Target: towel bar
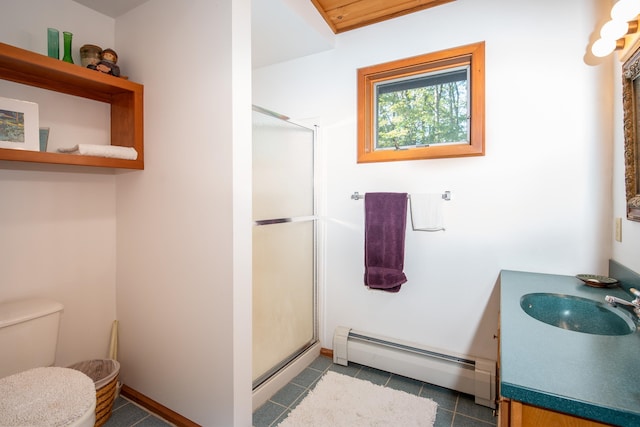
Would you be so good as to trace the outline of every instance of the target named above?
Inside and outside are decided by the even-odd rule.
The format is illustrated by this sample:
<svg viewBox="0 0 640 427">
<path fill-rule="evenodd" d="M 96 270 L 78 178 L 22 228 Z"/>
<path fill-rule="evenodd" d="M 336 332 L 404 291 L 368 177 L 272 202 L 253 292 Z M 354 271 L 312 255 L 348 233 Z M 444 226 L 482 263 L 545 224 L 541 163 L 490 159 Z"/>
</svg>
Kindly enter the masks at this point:
<svg viewBox="0 0 640 427">
<path fill-rule="evenodd" d="M 363 195 L 358 192 L 354 192 L 351 196 L 352 201 L 353 200 L 359 200 L 364 199 L 365 195 Z M 442 195 L 442 199 L 446 201 L 450 201 L 451 199 L 451 192 L 447 190 Z M 406 197 L 410 198 L 410 194 Z"/>
</svg>

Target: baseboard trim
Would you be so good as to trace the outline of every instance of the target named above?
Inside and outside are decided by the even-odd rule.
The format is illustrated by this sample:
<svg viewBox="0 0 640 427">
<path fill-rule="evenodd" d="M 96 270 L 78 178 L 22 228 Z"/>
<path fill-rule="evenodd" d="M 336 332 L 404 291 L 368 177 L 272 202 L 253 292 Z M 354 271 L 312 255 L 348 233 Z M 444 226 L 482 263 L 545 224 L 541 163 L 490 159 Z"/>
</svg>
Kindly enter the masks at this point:
<svg viewBox="0 0 640 427">
<path fill-rule="evenodd" d="M 123 384 L 120 394 L 130 400 L 134 402 L 166 420 L 174 424 L 178 427 L 201 427 L 200 425 L 190 420 L 137 391 Z"/>
<path fill-rule="evenodd" d="M 329 357 L 329 358 L 333 359 L 333 350 L 331 349 L 321 348 L 320 350 L 320 354 L 323 356 Z"/>
<path fill-rule="evenodd" d="M 120 393 L 121 395 L 168 421 L 174 424 L 178 427 L 201 427 L 200 425 L 190 420 L 141 393 L 123 383 Z M 324 348 L 320 348 L 320 355 L 333 359 L 333 350 Z"/>
</svg>

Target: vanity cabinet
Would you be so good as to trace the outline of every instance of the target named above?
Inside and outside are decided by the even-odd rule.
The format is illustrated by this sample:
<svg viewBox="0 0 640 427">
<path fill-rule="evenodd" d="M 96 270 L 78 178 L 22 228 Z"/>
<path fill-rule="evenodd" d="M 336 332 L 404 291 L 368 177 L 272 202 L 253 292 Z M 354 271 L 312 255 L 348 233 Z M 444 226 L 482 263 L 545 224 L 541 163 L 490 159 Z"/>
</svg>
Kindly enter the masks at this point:
<svg viewBox="0 0 640 427">
<path fill-rule="evenodd" d="M 557 355 L 558 351 L 553 345 L 558 341 L 560 348 L 575 348 L 577 343 L 564 344 L 572 335 L 560 334 L 564 341 L 554 339 L 551 335 L 552 331 L 545 325 L 530 322 L 520 307 L 521 295 L 533 292 L 566 291 L 570 293 L 584 292 L 586 297 L 594 288 L 583 288 L 581 284 L 576 285 L 574 277 L 568 277 L 516 272 L 501 272 L 501 300 L 498 315 L 498 331 L 496 335 L 498 348 L 498 427 L 603 427 L 612 425 L 579 417 L 572 414 L 549 409 L 529 403 L 519 401 L 516 396 L 504 397 L 503 393 L 509 396 L 508 382 L 512 392 L 519 376 L 513 374 L 530 373 L 532 369 L 539 374 L 538 394 L 545 394 L 545 375 L 559 375 L 558 371 L 539 368 L 550 358 L 545 352 L 547 348 L 552 347 L 552 354 Z M 509 380 L 503 389 L 503 364 L 510 364 Z M 598 339 L 588 334 L 576 335 L 575 339 L 591 340 Z M 575 376 L 569 376 L 566 381 L 580 388 Z M 554 357 L 558 362 L 558 366 L 571 366 L 560 357 Z M 635 356 L 636 345 L 633 341 L 630 346 L 630 352 Z M 514 360 L 524 360 L 523 364 L 514 369 Z M 539 332 L 543 338 L 539 340 L 534 336 Z M 567 395 L 567 400 L 580 399 Z M 562 371 L 570 371 L 570 368 L 558 368 Z M 554 391 L 551 395 L 558 397 L 558 393 Z M 582 373 L 580 366 L 576 372 Z M 543 341 L 546 346 L 539 346 Z M 541 327 L 540 331 L 532 329 Z M 569 351 L 568 358 L 573 357 Z M 640 425 L 636 423 L 623 425 Z M 521 333 L 526 329 L 526 334 Z"/>
<path fill-rule="evenodd" d="M 536 427 L 545 426 L 568 427 L 605 427 L 610 425 L 605 424 L 542 408 L 507 399 L 500 399 L 500 408 L 499 427 Z"/>
<path fill-rule="evenodd" d="M 111 145 L 117 146 L 132 147 L 138 152 L 137 160 L 130 160 L 49 152 L 19 150 L 0 148 L 0 160 L 105 167 L 111 168 L 144 169 L 143 126 L 143 86 L 123 78 L 119 78 L 5 44 L 0 43 L 0 79 L 110 104 L 110 123 Z"/>
<path fill-rule="evenodd" d="M 543 426 L 566 427 L 605 427 L 609 425 L 577 417 L 543 408 L 538 407 L 503 397 L 499 393 L 498 408 L 498 418 L 497 427 L 538 427 Z M 498 344 L 498 386 L 500 383 L 500 356 L 501 352 L 500 339 L 500 319 L 497 336 Z"/>
</svg>

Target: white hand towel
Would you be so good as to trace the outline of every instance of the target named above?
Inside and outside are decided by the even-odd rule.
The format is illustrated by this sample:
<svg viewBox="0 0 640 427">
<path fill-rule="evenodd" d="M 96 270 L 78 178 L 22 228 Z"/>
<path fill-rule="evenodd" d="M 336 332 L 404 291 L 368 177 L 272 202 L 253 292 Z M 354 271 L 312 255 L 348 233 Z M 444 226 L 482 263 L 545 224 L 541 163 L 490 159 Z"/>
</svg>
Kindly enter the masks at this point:
<svg viewBox="0 0 640 427">
<path fill-rule="evenodd" d="M 442 209 L 443 203 L 442 194 L 436 193 L 431 193 L 427 194 L 410 194 L 410 203 L 412 226 L 413 230 L 418 231 L 441 231 L 445 230 L 443 222 L 443 214 Z"/>
<path fill-rule="evenodd" d="M 136 151 L 133 147 L 128 147 L 107 145 L 87 144 L 78 144 L 70 148 L 59 148 L 58 151 L 62 153 L 85 155 L 103 157 L 124 159 L 131 160 L 136 160 L 138 155 Z"/>
</svg>

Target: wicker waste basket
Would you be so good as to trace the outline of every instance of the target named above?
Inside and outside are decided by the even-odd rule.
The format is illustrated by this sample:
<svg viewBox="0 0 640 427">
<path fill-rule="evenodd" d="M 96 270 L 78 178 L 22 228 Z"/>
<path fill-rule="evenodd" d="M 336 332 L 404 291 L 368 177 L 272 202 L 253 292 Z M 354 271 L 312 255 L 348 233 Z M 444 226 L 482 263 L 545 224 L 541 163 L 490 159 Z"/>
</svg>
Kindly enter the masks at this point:
<svg viewBox="0 0 640 427">
<path fill-rule="evenodd" d="M 114 400 L 116 395 L 117 383 L 120 368 L 120 364 L 116 360 L 108 359 L 98 359 L 79 362 L 68 367 L 82 372 L 88 376 L 94 381 L 96 390 L 96 414 L 95 427 L 99 427 L 106 423 L 111 415 Z"/>
</svg>

